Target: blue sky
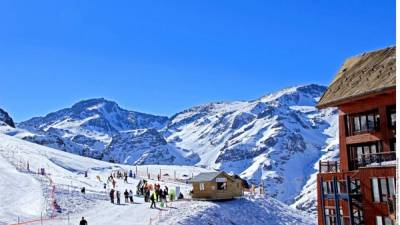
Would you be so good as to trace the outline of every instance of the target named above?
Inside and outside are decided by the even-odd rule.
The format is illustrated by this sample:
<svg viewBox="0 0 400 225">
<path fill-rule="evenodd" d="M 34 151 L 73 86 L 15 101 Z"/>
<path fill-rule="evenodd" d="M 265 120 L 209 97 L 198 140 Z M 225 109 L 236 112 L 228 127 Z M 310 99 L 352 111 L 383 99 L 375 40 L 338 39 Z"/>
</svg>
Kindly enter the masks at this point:
<svg viewBox="0 0 400 225">
<path fill-rule="evenodd" d="M 212 101 L 253 99 L 288 86 L 311 83 L 328 85 L 341 63 L 349 56 L 395 44 L 395 0 L 355 1 L 351 0 L 335 1 L 235 1 L 228 0 L 210 1 L 59 1 L 0 1 L 0 107 L 8 111 L 18 121 L 41 115 L 69 106 L 82 99 L 102 97 L 117 101 L 123 108 L 163 115 L 170 115 L 191 106 Z"/>
</svg>

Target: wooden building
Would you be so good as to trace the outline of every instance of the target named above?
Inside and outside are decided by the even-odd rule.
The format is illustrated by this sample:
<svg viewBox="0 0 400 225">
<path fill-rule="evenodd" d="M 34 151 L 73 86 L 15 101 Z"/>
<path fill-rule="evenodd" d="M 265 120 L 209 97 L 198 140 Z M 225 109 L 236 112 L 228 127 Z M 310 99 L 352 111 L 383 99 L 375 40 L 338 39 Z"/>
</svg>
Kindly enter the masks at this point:
<svg viewBox="0 0 400 225">
<path fill-rule="evenodd" d="M 192 198 L 196 199 L 209 200 L 224 200 L 242 196 L 244 191 L 242 179 L 230 175 L 224 172 L 210 172 L 206 173 L 201 173 L 188 181 L 193 184 L 193 189 Z"/>
<path fill-rule="evenodd" d="M 317 177 L 318 193 L 318 225 L 394 225 L 396 220 L 396 155 L 395 151 L 396 137 L 396 91 L 395 46 L 367 53 L 350 58 L 346 61 L 327 90 L 321 98 L 317 106 L 318 108 L 337 107 L 339 114 L 339 161 L 320 162 L 319 173 Z"/>
</svg>

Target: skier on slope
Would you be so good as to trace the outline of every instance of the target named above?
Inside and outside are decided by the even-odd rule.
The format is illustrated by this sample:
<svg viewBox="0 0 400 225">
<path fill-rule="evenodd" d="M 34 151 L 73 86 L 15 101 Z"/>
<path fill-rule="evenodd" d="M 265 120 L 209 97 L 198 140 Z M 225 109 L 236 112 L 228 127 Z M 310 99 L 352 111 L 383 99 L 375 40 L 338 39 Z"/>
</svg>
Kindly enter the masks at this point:
<svg viewBox="0 0 400 225">
<path fill-rule="evenodd" d="M 110 194 L 111 203 L 114 204 L 114 191 L 115 193 L 114 189 L 111 189 Z"/>
<path fill-rule="evenodd" d="M 127 189 L 126 189 L 124 193 L 125 201 L 125 203 L 129 203 L 129 193 Z"/>
<path fill-rule="evenodd" d="M 134 203 L 133 197 L 133 193 L 131 189 L 129 192 L 129 197 L 131 205 L 132 204 Z"/>
<path fill-rule="evenodd" d="M 156 206 L 155 199 L 156 201 L 155 197 L 156 199 L 155 194 L 154 192 L 153 192 L 150 197 L 151 203 L 150 209 L 151 207 L 152 209 L 154 205 L 154 208 L 158 208 Z"/>
<path fill-rule="evenodd" d="M 120 205 L 120 191 L 118 191 L 116 192 L 117 198 L 117 204 Z"/>
<path fill-rule="evenodd" d="M 128 176 L 125 172 L 124 177 L 124 183 L 128 183 Z"/>
<path fill-rule="evenodd" d="M 83 216 L 79 224 L 80 225 L 88 225 L 87 221 L 84 219 L 84 218 Z"/>
</svg>

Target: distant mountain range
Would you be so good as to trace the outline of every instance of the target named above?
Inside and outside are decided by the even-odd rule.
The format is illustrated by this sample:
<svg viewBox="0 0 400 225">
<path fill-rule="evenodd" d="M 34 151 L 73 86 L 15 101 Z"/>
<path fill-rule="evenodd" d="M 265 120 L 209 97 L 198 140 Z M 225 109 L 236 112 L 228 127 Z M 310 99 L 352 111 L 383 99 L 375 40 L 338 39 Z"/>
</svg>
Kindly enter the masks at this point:
<svg viewBox="0 0 400 225">
<path fill-rule="evenodd" d="M 42 117 L 36 117 L 15 125 L 6 112 L 0 109 L 0 132 L 43 145 L 69 152 L 98 159 L 129 164 L 165 164 L 194 165 L 237 173 L 253 182 L 264 184 L 268 195 L 306 211 L 315 213 L 315 165 L 319 159 L 337 157 L 337 111 L 333 109 L 316 110 L 315 104 L 327 88 L 323 86 L 312 84 L 288 88 L 251 101 L 219 102 L 196 106 L 180 112 L 169 118 L 122 109 L 117 103 L 101 98 L 81 101 L 69 108 L 62 109 Z"/>
</svg>

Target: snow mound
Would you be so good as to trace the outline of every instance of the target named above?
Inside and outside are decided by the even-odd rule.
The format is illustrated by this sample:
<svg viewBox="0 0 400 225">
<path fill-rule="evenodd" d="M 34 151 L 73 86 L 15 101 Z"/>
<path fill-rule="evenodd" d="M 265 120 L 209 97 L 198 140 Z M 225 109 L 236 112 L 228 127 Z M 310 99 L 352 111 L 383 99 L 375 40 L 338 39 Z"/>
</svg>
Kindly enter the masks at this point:
<svg viewBox="0 0 400 225">
<path fill-rule="evenodd" d="M 195 201 L 179 205 L 177 210 L 172 211 L 170 215 L 159 223 L 161 225 L 173 224 L 188 225 L 219 224 L 238 224 L 254 225 L 258 224 L 289 225 L 296 225 L 300 224 L 304 225 L 308 225 L 316 224 L 316 221 L 309 216 L 297 210 L 291 208 L 272 198 L 243 198 L 224 202 L 217 202 Z"/>
</svg>

